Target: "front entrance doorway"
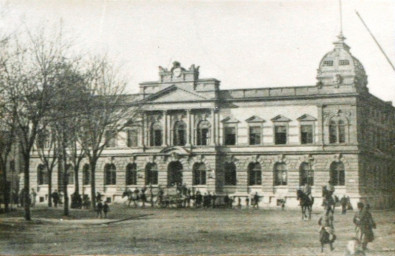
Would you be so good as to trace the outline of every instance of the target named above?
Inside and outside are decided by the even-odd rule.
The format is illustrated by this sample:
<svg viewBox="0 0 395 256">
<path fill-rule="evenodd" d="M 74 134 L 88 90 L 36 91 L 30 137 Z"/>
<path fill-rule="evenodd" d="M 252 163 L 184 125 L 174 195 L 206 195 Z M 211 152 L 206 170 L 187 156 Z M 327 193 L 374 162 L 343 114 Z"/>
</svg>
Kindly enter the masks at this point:
<svg viewBox="0 0 395 256">
<path fill-rule="evenodd" d="M 177 185 L 181 186 L 182 184 L 182 171 L 183 167 L 181 163 L 178 161 L 172 161 L 168 166 L 168 186 L 177 186 Z"/>
</svg>

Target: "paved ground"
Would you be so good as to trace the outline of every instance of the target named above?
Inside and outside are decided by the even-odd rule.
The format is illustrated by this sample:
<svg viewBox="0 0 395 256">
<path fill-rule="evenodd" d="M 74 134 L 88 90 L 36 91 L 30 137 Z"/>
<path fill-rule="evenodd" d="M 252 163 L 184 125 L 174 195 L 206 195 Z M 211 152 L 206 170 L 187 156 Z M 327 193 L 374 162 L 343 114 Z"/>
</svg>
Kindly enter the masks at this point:
<svg viewBox="0 0 395 256">
<path fill-rule="evenodd" d="M 318 240 L 318 224 L 319 212 L 314 212 L 312 221 L 301 221 L 299 211 L 291 210 L 215 209 L 141 209 L 127 208 L 122 205 L 112 205 L 109 219 L 104 220 L 95 218 L 95 214 L 87 210 L 72 210 L 70 218 L 63 218 L 61 209 L 48 209 L 44 207 L 36 207 L 32 213 L 33 221 L 26 223 L 22 217 L 22 210 L 5 215 L 0 215 L 0 254 L 209 254 L 254 254 L 277 255 L 281 254 L 302 255 L 320 255 L 320 248 Z M 378 227 L 375 231 L 376 239 L 369 247 L 368 255 L 395 255 L 395 211 L 372 211 Z M 336 212 L 335 217 L 335 225 L 338 239 L 335 243 L 335 251 L 330 253 L 327 247 L 324 255 L 344 255 L 345 246 L 348 239 L 352 237 L 354 233 L 352 222 L 353 212 L 343 215 Z"/>
</svg>

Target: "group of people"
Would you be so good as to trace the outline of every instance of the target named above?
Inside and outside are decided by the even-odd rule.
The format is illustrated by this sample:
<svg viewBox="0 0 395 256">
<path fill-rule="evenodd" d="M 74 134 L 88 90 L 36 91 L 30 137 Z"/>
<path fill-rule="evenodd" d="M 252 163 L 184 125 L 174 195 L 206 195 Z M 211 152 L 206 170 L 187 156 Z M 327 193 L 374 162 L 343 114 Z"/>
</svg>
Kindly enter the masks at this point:
<svg viewBox="0 0 395 256">
<path fill-rule="evenodd" d="M 30 193 L 26 193 L 25 187 L 24 189 L 23 187 L 19 193 L 18 192 L 17 190 L 12 193 L 12 202 L 18 206 L 23 207 L 24 207 L 26 203 L 30 205 L 32 207 L 34 207 L 36 203 L 36 200 L 37 194 L 33 187 Z"/>
<path fill-rule="evenodd" d="M 355 226 L 355 237 L 348 242 L 346 253 L 347 256 L 356 255 L 365 255 L 364 251 L 368 248 L 367 247 L 368 243 L 374 241 L 374 234 L 373 230 L 376 226 L 371 213 L 369 204 L 365 204 L 361 202 L 357 203 L 358 210 L 353 218 L 353 222 Z M 334 207 L 329 203 L 324 201 L 324 213 L 319 219 L 318 223 L 320 227 L 320 233 L 321 251 L 323 251 L 324 244 L 329 244 L 331 250 L 334 250 L 333 244 L 336 239 L 334 223 Z M 340 202 L 342 209 L 342 214 L 346 214 L 347 209 L 351 206 L 350 202 L 348 197 L 343 196 Z M 335 188 L 327 187 L 328 191 L 332 192 L 331 194 L 332 196 Z"/>
<path fill-rule="evenodd" d="M 109 206 L 107 201 L 106 200 L 103 204 L 102 197 L 102 196 L 100 192 L 97 192 L 96 197 L 96 202 L 97 200 L 96 207 L 97 218 L 103 218 L 103 214 L 104 214 L 104 218 L 107 218 L 108 213 L 110 210 Z"/>
</svg>

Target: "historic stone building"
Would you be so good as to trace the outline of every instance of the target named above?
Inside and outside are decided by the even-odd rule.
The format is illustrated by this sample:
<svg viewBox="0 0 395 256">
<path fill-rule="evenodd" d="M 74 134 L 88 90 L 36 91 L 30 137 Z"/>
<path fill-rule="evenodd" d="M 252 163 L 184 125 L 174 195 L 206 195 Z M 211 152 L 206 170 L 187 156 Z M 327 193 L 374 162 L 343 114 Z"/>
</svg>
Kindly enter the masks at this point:
<svg viewBox="0 0 395 256">
<path fill-rule="evenodd" d="M 348 195 L 354 207 L 359 200 L 367 201 L 374 207 L 390 207 L 394 204 L 395 156 L 395 109 L 390 102 L 385 102 L 370 94 L 367 87 L 367 76 L 362 65 L 350 52 L 350 48 L 344 41 L 344 37 L 340 35 L 334 45 L 334 49 L 324 55 L 318 66 L 316 85 L 308 86 L 220 90 L 220 80 L 200 78 L 199 68 L 193 65 L 186 70 L 177 61 L 171 70 L 160 67 L 158 81 L 140 83 L 140 93 L 130 96 L 131 103 L 140 103 L 144 112 L 138 125 L 134 125 L 110 140 L 97 167 L 96 179 L 96 189 L 112 201 L 120 201 L 122 192 L 127 188 L 151 186 L 155 188 L 159 185 L 165 187 L 180 183 L 199 191 L 242 197 L 257 193 L 262 197 L 261 206 L 276 206 L 280 200 L 286 199 L 286 206 L 297 206 L 296 189 L 307 183 L 311 184 L 317 207 L 321 205 L 321 189 L 330 180 L 334 183 L 337 196 Z M 33 158 L 31 166 L 31 186 L 37 190 L 41 200 L 47 200 L 47 188 L 45 174 L 38 158 Z M 84 164 L 79 178 L 83 193 L 89 193 L 89 166 Z M 70 192 L 74 191 L 72 173 L 69 182 Z M 58 183 L 56 172 L 53 176 L 54 188 Z"/>
</svg>

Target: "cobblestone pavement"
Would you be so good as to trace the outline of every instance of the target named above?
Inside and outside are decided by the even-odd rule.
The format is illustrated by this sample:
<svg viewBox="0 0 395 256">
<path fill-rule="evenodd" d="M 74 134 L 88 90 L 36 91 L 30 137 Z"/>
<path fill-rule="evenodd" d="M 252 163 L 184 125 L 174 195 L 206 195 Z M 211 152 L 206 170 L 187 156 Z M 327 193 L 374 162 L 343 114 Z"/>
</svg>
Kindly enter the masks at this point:
<svg viewBox="0 0 395 256">
<path fill-rule="evenodd" d="M 318 232 L 319 228 L 317 222 L 321 212 L 315 211 L 310 221 L 302 221 L 298 210 L 259 209 L 153 209 L 149 208 L 141 209 L 128 208 L 123 205 L 111 205 L 111 210 L 108 219 L 97 219 L 94 212 L 86 210 L 71 210 L 71 217 L 62 217 L 62 209 L 48 209 L 44 206 L 40 206 L 33 209 L 31 222 L 25 222 L 22 217 L 23 213 L 20 208 L 15 212 L 0 215 L 0 254 L 205 254 L 210 255 L 215 254 L 304 255 L 343 255 L 347 241 L 353 237 L 354 231 L 352 220 L 354 213 L 349 211 L 345 216 L 336 211 L 335 218 L 335 225 L 337 237 L 333 253 L 326 246 L 324 254 L 320 254 L 320 246 L 318 240 Z M 368 255 L 395 255 L 395 210 L 389 211 L 373 211 L 372 213 L 377 225 L 375 232 L 375 241 L 369 245 Z"/>
</svg>

